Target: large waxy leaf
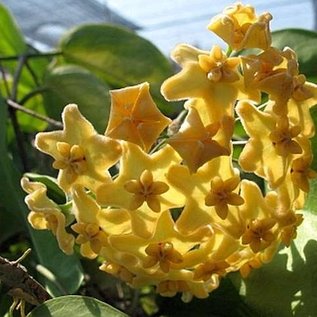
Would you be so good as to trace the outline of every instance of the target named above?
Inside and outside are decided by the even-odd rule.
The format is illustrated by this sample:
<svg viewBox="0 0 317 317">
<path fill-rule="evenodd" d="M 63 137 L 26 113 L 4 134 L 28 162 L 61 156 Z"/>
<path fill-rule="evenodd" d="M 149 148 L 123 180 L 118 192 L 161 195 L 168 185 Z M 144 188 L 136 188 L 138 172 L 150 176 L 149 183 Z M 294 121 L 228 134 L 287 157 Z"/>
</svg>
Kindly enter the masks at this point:
<svg viewBox="0 0 317 317">
<path fill-rule="evenodd" d="M 317 56 L 316 52 L 317 42 L 317 33 L 313 31 L 306 30 L 300 29 L 287 29 L 278 31 L 272 33 L 272 46 L 280 49 L 284 49 L 284 47 L 289 47 L 293 49 L 296 53 L 298 57 L 300 71 L 308 77 L 315 76 L 316 78 L 317 72 Z"/>
<path fill-rule="evenodd" d="M 85 67 L 96 73 L 110 84 L 116 87 L 121 87 L 140 83 L 146 81 L 153 83 L 159 83 L 171 74 L 171 67 L 168 61 L 160 51 L 155 46 L 145 39 L 126 29 L 119 27 L 108 25 L 84 25 L 75 29 L 63 39 L 60 46 L 64 57 L 67 62 L 74 63 Z"/>
<path fill-rule="evenodd" d="M 1 23 L 0 32 L 0 56 L 7 56 L 21 54 L 25 52 L 27 47 L 22 34 L 17 25 L 14 19 L 8 10 L 4 5 L 0 3 L 0 19 Z"/>
<path fill-rule="evenodd" d="M 7 152 L 6 141 L 6 125 L 7 111 L 5 101 L 0 97 L 0 154 L 0 181 L 1 179 L 0 194 L 1 204 L 8 213 L 13 212 L 25 230 L 27 229 L 32 241 L 32 247 L 35 252 L 41 269 L 45 268 L 48 273 L 50 270 L 50 279 L 44 278 L 42 282 L 47 286 L 52 295 L 59 295 L 69 293 L 74 293 L 79 287 L 83 279 L 83 275 L 80 263 L 78 257 L 74 255 L 70 256 L 64 255 L 59 248 L 55 238 L 49 231 L 36 231 L 30 227 L 27 223 L 26 217 L 29 212 L 24 202 L 24 194 L 20 186 L 20 180 L 21 176 L 15 167 Z"/>
<path fill-rule="evenodd" d="M 94 316 L 103 317 L 127 317 L 127 315 L 107 304 L 93 298 L 84 296 L 63 296 L 47 301 L 33 310 L 32 312 L 27 315 L 27 317 L 69 317 L 73 316 L 80 317 L 90 317 Z"/>
<path fill-rule="evenodd" d="M 64 62 L 76 64 L 84 67 L 88 69 L 100 78 L 112 88 L 121 88 L 141 83 L 146 81 L 151 84 L 151 93 L 158 107 L 167 115 L 176 115 L 181 109 L 180 104 L 166 102 L 160 93 L 160 86 L 165 79 L 172 75 L 172 67 L 168 60 L 152 43 L 129 30 L 124 28 L 110 25 L 83 25 L 75 29 L 64 37 L 61 42 L 60 47 L 63 53 Z"/>
<path fill-rule="evenodd" d="M 100 80 L 93 74 L 89 71 L 79 66 L 69 65 L 65 65 L 53 69 L 46 77 L 45 86 L 47 89 L 44 95 L 44 101 L 46 110 L 49 116 L 58 120 L 60 120 L 61 113 L 66 104 L 73 103 L 77 104 L 81 112 L 94 126 L 98 132 L 103 133 L 105 130 L 108 119 L 110 102 L 109 89 L 107 85 Z"/>
</svg>

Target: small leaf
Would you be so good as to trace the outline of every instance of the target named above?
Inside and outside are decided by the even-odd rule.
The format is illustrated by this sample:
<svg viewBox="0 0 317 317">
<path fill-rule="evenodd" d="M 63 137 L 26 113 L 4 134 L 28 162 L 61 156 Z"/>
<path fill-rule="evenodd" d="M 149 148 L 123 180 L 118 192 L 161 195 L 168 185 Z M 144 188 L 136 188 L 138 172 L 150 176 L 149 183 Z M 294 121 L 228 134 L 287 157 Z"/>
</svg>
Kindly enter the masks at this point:
<svg viewBox="0 0 317 317">
<path fill-rule="evenodd" d="M 317 75 L 317 54 L 316 50 L 317 42 L 317 33 L 313 31 L 306 30 L 300 29 L 286 29 L 284 30 L 276 31 L 272 33 L 272 46 L 278 48 L 282 50 L 285 47 L 289 47 L 293 49 L 296 53 L 298 57 L 299 63 L 300 72 L 304 74 L 308 77 Z"/>
<path fill-rule="evenodd" d="M 101 133 L 104 133 L 108 119 L 110 102 L 109 89 L 107 85 L 101 81 L 93 74 L 89 71 L 79 66 L 69 65 L 64 65 L 53 69 L 46 77 L 45 86 L 47 89 L 44 95 L 44 101 L 47 114 L 52 118 L 59 120 L 63 109 L 68 103 L 76 103 L 78 106 L 82 114 L 92 123 L 97 131 Z"/>
<path fill-rule="evenodd" d="M 93 316 L 98 317 L 127 317 L 127 315 L 113 307 L 96 299 L 90 297 L 82 296 L 68 295 L 70 296 L 64 296 L 49 300 L 37 307 L 31 312 L 26 317 L 68 317 L 72 316 L 81 317 L 89 317 Z"/>
</svg>

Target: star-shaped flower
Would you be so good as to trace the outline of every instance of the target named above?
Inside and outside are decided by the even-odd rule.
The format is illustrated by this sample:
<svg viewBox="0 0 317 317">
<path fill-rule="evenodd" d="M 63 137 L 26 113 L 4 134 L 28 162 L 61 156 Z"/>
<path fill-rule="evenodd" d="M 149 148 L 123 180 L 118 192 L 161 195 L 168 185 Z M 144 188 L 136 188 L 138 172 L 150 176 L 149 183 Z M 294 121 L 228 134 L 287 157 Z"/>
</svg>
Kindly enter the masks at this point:
<svg viewBox="0 0 317 317">
<path fill-rule="evenodd" d="M 120 168 L 119 176 L 115 180 L 102 184 L 97 191 L 97 200 L 100 204 L 128 209 L 135 210 L 145 203 L 155 212 L 174 207 L 179 207 L 182 202 L 177 202 L 180 198 L 178 193 L 169 184 L 166 178 L 166 172 L 173 163 L 176 164 L 180 162 L 180 158 L 171 146 L 166 145 L 158 151 L 151 155 L 146 153 L 139 147 L 132 143 L 126 142 L 122 144 L 123 152 Z"/>
<path fill-rule="evenodd" d="M 98 134 L 93 127 L 81 114 L 76 105 L 72 104 L 65 107 L 62 116 L 64 127 L 63 131 L 58 131 L 38 133 L 35 140 L 36 147 L 41 151 L 52 156 L 54 159 L 53 167 L 59 169 L 58 180 L 60 187 L 69 192 L 73 183 L 81 184 L 95 191 L 97 185 L 107 180 L 110 177 L 106 170 L 119 160 L 121 153 L 121 148 L 119 142 L 108 137 Z"/>
<path fill-rule="evenodd" d="M 184 199 L 169 183 L 166 177 L 166 173 L 172 164 L 178 164 L 181 160 L 176 151 L 168 145 L 151 155 L 146 153 L 138 146 L 132 143 L 126 142 L 122 144 L 123 150 L 123 154 L 120 167 L 120 172 L 118 177 L 112 181 L 105 183 L 97 189 L 97 200 L 101 205 L 125 209 L 129 211 L 131 218 L 133 231 L 138 235 L 144 237 L 151 235 L 155 227 L 156 221 L 159 215 L 159 212 L 167 209 L 182 206 Z"/>
<path fill-rule="evenodd" d="M 279 121 L 274 115 L 258 110 L 254 105 L 247 101 L 238 103 L 236 110 L 241 119 L 243 125 L 250 138 L 244 148 L 239 158 L 239 162 L 244 171 L 253 172 L 267 180 L 272 188 L 276 188 L 284 179 L 291 161 L 298 154 L 302 153 L 302 145 L 305 141 L 305 137 L 299 135 L 300 130 L 299 126 L 295 126 L 291 125 L 286 117 L 279 118 Z"/>
<path fill-rule="evenodd" d="M 292 206 L 283 204 L 282 207 L 277 210 L 276 215 L 275 217 L 279 227 L 280 231 L 280 238 L 283 243 L 287 246 L 289 247 L 292 241 L 296 238 L 297 232 L 297 228 L 303 221 L 303 215 L 301 214 L 296 214 L 295 211 L 290 208 Z"/>
<path fill-rule="evenodd" d="M 250 246 L 251 250 L 255 253 L 262 251 L 272 245 L 276 244 L 277 240 L 277 229 L 275 215 L 276 210 L 278 206 L 277 194 L 273 191 L 267 193 L 267 194 L 264 198 L 258 186 L 253 182 L 245 180 L 241 186 L 241 196 L 245 199 L 245 204 L 240 207 L 240 215 L 245 227 L 243 234 L 241 236 L 241 240 L 242 244 Z"/>
<path fill-rule="evenodd" d="M 224 181 L 218 176 L 217 176 L 211 180 L 211 188 L 209 192 L 205 198 L 205 204 L 208 206 L 214 206 L 217 213 L 220 218 L 224 219 L 227 217 L 229 209 L 227 205 L 232 205 L 237 206 L 241 205 L 245 202 L 242 197 L 234 191 L 238 186 L 240 182 L 240 179 L 237 175 Z"/>
<path fill-rule="evenodd" d="M 245 92 L 242 78 L 238 70 L 240 59 L 235 57 L 231 57 L 227 58 L 224 52 L 222 52 L 219 46 L 214 46 L 210 52 L 204 52 L 191 46 L 182 44 L 176 47 L 176 49 L 172 52 L 172 56 L 183 68 L 181 72 L 166 80 L 161 87 L 161 92 L 167 100 L 185 100 L 191 98 L 203 98 L 210 108 L 209 111 L 214 123 L 222 120 L 223 116 L 233 116 L 233 108 L 236 100 L 242 98 L 248 98 L 254 100 L 259 100 L 259 94 L 255 91 Z"/>
<path fill-rule="evenodd" d="M 228 117 L 224 117 L 221 123 L 214 123 L 204 126 L 199 115 L 197 110 L 194 108 L 190 108 L 189 112 L 178 133 L 172 136 L 168 141 L 168 142 L 180 155 L 183 159 L 184 163 L 188 166 L 189 170 L 194 173 L 200 167 L 207 162 L 217 157 L 224 155 L 229 155 L 231 151 L 231 143 L 230 143 L 233 131 L 233 121 Z"/>
<path fill-rule="evenodd" d="M 99 225 L 98 219 L 98 215 L 101 211 L 100 207 L 92 198 L 88 196 L 85 190 L 82 186 L 78 185 L 74 185 L 72 190 L 73 198 L 73 212 L 75 216 L 77 222 L 71 226 L 71 227 L 78 235 L 75 241 L 80 245 L 80 251 L 83 256 L 88 258 L 93 259 L 97 257 L 102 247 L 107 246 L 107 236 Z"/>
<path fill-rule="evenodd" d="M 258 55 L 248 55 L 242 58 L 242 64 L 245 86 L 250 89 L 255 89 L 269 94 L 269 99 L 275 101 L 274 108 L 273 108 L 276 113 L 286 115 L 286 110 L 285 105 L 286 105 L 293 92 L 293 76 L 289 69 L 289 65 L 294 63 L 294 59 L 289 60 L 285 57 L 285 53 L 275 48 L 271 47 Z M 286 56 L 291 55 L 286 53 Z"/>
<path fill-rule="evenodd" d="M 229 209 L 226 216 L 223 220 L 219 215 L 214 205 L 209 204 L 211 193 L 211 181 L 218 177 L 225 180 L 235 178 L 239 174 L 238 170 L 233 169 L 230 157 L 224 156 L 213 159 L 200 168 L 196 173 L 192 174 L 186 166 L 175 165 L 170 168 L 167 176 L 171 184 L 179 190 L 186 198 L 185 206 L 180 215 L 176 221 L 176 227 L 181 233 L 186 234 L 192 233 L 203 228 L 216 224 L 234 237 L 238 237 L 241 232 L 241 227 L 237 210 L 237 206 L 226 205 Z M 231 203 L 225 197 L 225 192 L 220 190 L 220 194 L 229 205 Z M 234 191 L 237 195 L 239 191 L 238 185 Z M 230 201 L 234 204 L 242 202 L 239 198 L 239 201 Z M 220 206 L 217 201 L 218 208 L 222 210 Z M 219 212 L 222 217 L 223 215 L 221 212 Z"/>
<path fill-rule="evenodd" d="M 216 34 L 220 37 L 233 49 L 238 51 L 239 50 L 247 48 L 259 48 L 265 50 L 271 45 L 271 37 L 269 27 L 269 23 L 272 18 L 271 14 L 265 13 L 257 16 L 253 7 L 248 5 L 245 5 L 238 3 L 224 9 L 222 14 L 215 16 L 211 21 L 208 27 L 208 29 Z"/>
<path fill-rule="evenodd" d="M 139 85 L 133 86 L 111 91 L 111 110 L 108 125 L 105 134 L 113 138 L 132 142 L 139 145 L 144 150 L 147 152 L 155 142 L 160 133 L 164 130 L 171 120 L 163 115 L 156 106 L 150 94 L 149 88 L 149 84 L 145 82 Z"/>
<path fill-rule="evenodd" d="M 310 188 L 309 184 L 309 180 L 310 180 L 317 177 L 317 172 L 312 169 L 311 166 L 312 160 L 312 156 L 306 155 L 307 156 L 302 156 L 296 159 L 292 162 L 290 173 L 291 173 L 291 179 L 294 184 L 300 189 L 305 192 L 308 193 Z"/>
<path fill-rule="evenodd" d="M 271 230 L 277 222 L 273 219 L 270 218 L 266 219 L 256 219 L 252 220 L 248 223 L 247 228 L 245 232 L 242 236 L 242 244 L 248 244 L 254 253 L 261 251 L 268 246 L 274 241 L 275 237 Z"/>
</svg>

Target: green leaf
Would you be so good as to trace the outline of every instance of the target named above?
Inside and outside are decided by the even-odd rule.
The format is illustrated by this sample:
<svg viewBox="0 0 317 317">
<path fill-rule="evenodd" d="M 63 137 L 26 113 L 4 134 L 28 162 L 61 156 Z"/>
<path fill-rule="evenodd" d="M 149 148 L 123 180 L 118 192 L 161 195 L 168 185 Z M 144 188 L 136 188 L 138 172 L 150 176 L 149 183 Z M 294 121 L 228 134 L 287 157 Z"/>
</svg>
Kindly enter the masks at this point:
<svg viewBox="0 0 317 317">
<path fill-rule="evenodd" d="M 171 65 L 167 59 L 152 43 L 129 30 L 120 27 L 108 25 L 85 25 L 77 28 L 64 37 L 60 45 L 62 51 L 66 62 L 78 64 L 87 68 L 102 78 L 112 86 L 119 87 L 136 84 L 146 81 L 153 83 L 159 83 L 172 74 Z"/>
<path fill-rule="evenodd" d="M 1 23 L 0 34 L 0 56 L 7 56 L 16 55 L 24 53 L 27 49 L 26 42 L 25 44 L 24 38 L 15 21 L 13 17 L 8 10 L 4 5 L 0 3 L 0 19 Z"/>
<path fill-rule="evenodd" d="M 151 84 L 151 94 L 159 109 L 167 115 L 176 116 L 181 110 L 181 103 L 167 103 L 160 93 L 160 87 L 163 81 L 172 75 L 173 71 L 169 61 L 152 43 L 129 30 L 124 28 L 110 25 L 85 25 L 80 26 L 69 33 L 63 38 L 60 45 L 64 58 L 64 62 L 79 65 L 88 69 L 100 78 L 112 88 L 122 88 L 128 86 L 135 85 L 146 81 Z"/>
<path fill-rule="evenodd" d="M 17 217 L 16 213 L 15 213 L 10 210 L 8 210 L 2 206 L 0 206 L 0 245 L 5 241 L 10 238 L 17 234 L 23 232 L 22 221 Z M 10 225 L 7 224 L 10 223 Z"/>
<path fill-rule="evenodd" d="M 89 71 L 81 67 L 72 65 L 64 65 L 53 69 L 46 77 L 45 86 L 47 89 L 44 95 L 44 101 L 46 110 L 48 115 L 56 120 L 60 120 L 60 116 L 63 109 L 68 103 L 76 103 L 78 106 L 82 114 L 92 123 L 97 131 L 104 134 L 109 114 L 110 98 L 108 93 L 109 89 L 107 85 L 101 81 L 93 74 Z"/>
<path fill-rule="evenodd" d="M 0 96 L 0 154 L 0 177 L 2 184 L 0 187 L 0 195 L 1 203 L 7 211 L 14 212 L 19 220 L 22 228 L 27 229 L 31 238 L 33 247 L 36 253 L 41 269 L 46 268 L 46 273 L 50 272 L 52 274 L 46 274 L 47 278 L 42 282 L 47 286 L 52 295 L 59 295 L 67 293 L 74 293 L 79 287 L 83 279 L 83 275 L 80 262 L 77 256 L 68 256 L 62 253 L 58 246 L 55 238 L 49 231 L 36 231 L 28 225 L 26 217 L 29 212 L 24 202 L 24 194 L 20 186 L 20 180 L 21 176 L 15 167 L 7 152 L 6 141 L 6 126 L 7 110 L 4 100 Z"/>
<path fill-rule="evenodd" d="M 286 29 L 278 31 L 272 33 L 272 46 L 276 47 L 280 49 L 284 49 L 284 47 L 289 47 L 293 49 L 296 53 L 298 57 L 299 63 L 300 72 L 304 74 L 308 77 L 317 75 L 317 53 L 316 49 L 317 45 L 317 33 L 313 31 L 306 30 L 300 29 Z"/>
<path fill-rule="evenodd" d="M 261 316 L 270 317 L 278 316 L 283 317 L 297 316 L 298 317 L 315 316 L 317 311 L 317 265 L 317 217 L 308 211 L 303 211 L 304 217 L 304 221 L 298 229 L 297 237 L 289 248 L 283 248 L 273 259 L 271 263 L 265 264 L 259 269 L 253 270 L 248 278 L 243 281 L 240 279 L 240 292 L 245 298 L 246 303 L 258 312 Z M 232 280 L 237 279 L 237 275 L 233 275 Z M 316 185 L 313 191 L 316 193 Z"/>
<path fill-rule="evenodd" d="M 70 295 L 71 296 L 64 296 L 49 300 L 37 307 L 31 312 L 26 317 L 68 317 L 72 316 L 81 317 L 89 317 L 93 316 L 98 317 L 127 317 L 127 315 L 113 307 L 96 299 L 90 297 Z"/>
</svg>

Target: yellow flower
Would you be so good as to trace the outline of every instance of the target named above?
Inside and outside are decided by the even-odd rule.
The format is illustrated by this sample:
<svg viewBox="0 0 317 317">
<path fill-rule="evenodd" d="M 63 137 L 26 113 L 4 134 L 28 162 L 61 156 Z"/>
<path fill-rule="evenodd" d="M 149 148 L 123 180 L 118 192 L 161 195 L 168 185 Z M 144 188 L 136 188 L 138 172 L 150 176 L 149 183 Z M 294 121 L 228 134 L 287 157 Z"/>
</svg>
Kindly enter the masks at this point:
<svg viewBox="0 0 317 317">
<path fill-rule="evenodd" d="M 304 207 L 311 179 L 317 175 L 311 168 L 313 157 L 311 141 L 315 131 L 310 109 L 317 103 L 317 85 L 306 82 L 305 76 L 299 73 L 297 56 L 293 50 L 286 48 L 282 51 L 271 46 L 269 23 L 272 18 L 268 13 L 257 16 L 253 7 L 236 3 L 212 20 L 208 27 L 230 45 L 226 55 L 217 44 L 208 52 L 185 44 L 178 45 L 171 56 L 181 67 L 181 71 L 164 82 L 160 90 L 167 100 L 185 100 L 184 110 L 167 129 L 168 139 L 158 143 L 161 133 L 171 121 L 159 111 L 150 95 L 148 82 L 111 91 L 111 107 L 109 123 L 104 135 L 99 135 L 92 126 L 80 113 L 76 105 L 67 105 L 62 115 L 64 130 L 37 134 L 35 143 L 38 149 L 54 157 L 53 167 L 59 170 L 58 183 L 66 193 L 67 206 L 58 205 L 48 198 L 46 186 L 22 178 L 22 186 L 27 193 L 26 202 L 31 211 L 27 219 L 34 228 L 51 230 L 64 252 L 71 253 L 75 242 L 79 245 L 81 255 L 93 259 L 97 257 L 104 259 L 100 269 L 117 277 L 136 288 L 152 285 L 161 296 L 172 296 L 181 291 L 183 301 L 188 302 L 194 297 L 205 298 L 218 286 L 221 279 L 229 272 L 238 271 L 246 278 L 252 270 L 270 261 L 282 245 L 290 246 L 304 217 L 297 211 Z M 230 51 L 255 48 L 259 55 L 234 56 Z M 248 139 L 239 139 L 243 128 Z M 107 170 L 115 164 L 113 177 Z M 251 172 L 256 175 L 250 176 L 243 172 Z M 262 104 L 262 97 L 269 100 Z"/>
<path fill-rule="evenodd" d="M 132 283 L 133 277 L 134 279 L 134 274 L 132 273 L 127 269 L 123 266 L 119 264 L 109 262 L 105 262 L 98 268 L 101 270 L 108 273 L 118 277 L 119 278 L 123 281 L 127 283 Z"/>
<path fill-rule="evenodd" d="M 172 136 L 167 142 L 180 154 L 184 162 L 192 173 L 195 173 L 199 167 L 214 158 L 224 155 L 229 155 L 231 150 L 230 142 L 233 131 L 233 121 L 224 119 L 222 123 L 222 127 L 219 123 L 210 124 L 205 127 L 202 122 L 196 109 L 191 107 L 187 116 L 178 133 Z M 217 135 L 220 129 L 220 131 L 226 130 L 226 134 L 224 135 L 220 133 L 220 138 L 217 139 Z"/>
<path fill-rule="evenodd" d="M 151 243 L 145 248 L 145 252 L 148 256 L 143 263 L 143 267 L 146 268 L 152 267 L 158 263 L 160 268 L 164 273 L 168 273 L 172 264 L 178 264 L 183 262 L 183 257 L 178 251 L 174 249 L 172 242 L 159 242 L 157 243 Z"/>
<path fill-rule="evenodd" d="M 315 131 L 314 123 L 310 113 L 310 108 L 317 104 L 317 85 L 306 81 L 306 77 L 302 74 L 299 73 L 297 58 L 295 52 L 288 48 L 283 49 L 283 55 L 287 60 L 287 66 L 288 72 L 292 77 L 291 95 L 285 104 L 282 103 L 277 105 L 272 103 L 267 106 L 267 110 L 271 109 L 276 112 L 286 113 L 293 125 L 301 125 L 303 135 L 310 138 L 314 135 Z M 287 95 L 285 91 L 283 91 L 283 86 L 282 89 L 281 94 Z"/>
<path fill-rule="evenodd" d="M 243 125 L 250 138 L 244 148 L 239 158 L 239 162 L 241 166 L 245 171 L 252 172 L 267 180 L 272 188 L 276 188 L 282 182 L 286 175 L 291 159 L 294 155 L 302 152 L 302 145 L 305 141 L 305 137 L 299 136 L 300 127 L 290 125 L 287 118 L 281 118 L 278 122 L 274 115 L 261 111 L 249 102 L 245 101 L 238 104 L 236 109 L 241 119 Z"/>
<path fill-rule="evenodd" d="M 179 163 L 181 160 L 173 148 L 168 145 L 151 155 L 146 153 L 138 146 L 132 143 L 127 142 L 123 144 L 123 155 L 120 167 L 120 172 L 118 177 L 112 181 L 103 184 L 97 190 L 97 200 L 101 205 L 118 208 L 126 209 L 130 214 L 132 230 L 137 236 L 147 238 L 151 236 L 155 227 L 160 212 L 170 208 L 178 207 L 182 206 L 184 200 L 180 194 L 169 183 L 166 177 L 170 165 Z"/>
<path fill-rule="evenodd" d="M 242 98 L 249 98 L 253 100 L 259 100 L 259 95 L 257 92 L 250 94 L 245 93 L 242 79 L 238 70 L 239 58 L 232 57 L 227 58 L 224 52 L 218 46 L 214 46 L 211 52 L 203 51 L 187 45 L 183 44 L 176 47 L 176 49 L 172 52 L 172 56 L 183 68 L 181 72 L 166 80 L 161 87 L 161 92 L 167 100 L 183 100 L 191 98 L 203 98 L 210 108 L 209 111 L 213 119 L 212 122 L 222 121 L 223 116 L 233 116 L 233 108 L 236 100 Z"/>
<path fill-rule="evenodd" d="M 177 191 L 170 187 L 165 175 L 170 165 L 180 162 L 180 159 L 176 152 L 168 145 L 151 155 L 146 153 L 139 147 L 132 143 L 126 142 L 122 144 L 123 149 L 123 153 L 119 176 L 114 181 L 105 183 L 98 188 L 97 193 L 97 200 L 100 204 L 110 206 L 119 207 L 131 210 L 135 210 L 145 203 L 147 204 L 152 211 L 156 212 L 173 207 L 177 207 L 182 204 L 178 202 L 179 198 Z"/>
<path fill-rule="evenodd" d="M 240 208 L 240 213 L 241 221 L 245 226 L 243 234 L 241 236 L 242 245 L 249 245 L 252 251 L 255 253 L 262 251 L 267 248 L 269 249 L 266 256 L 270 256 L 271 252 L 275 249 L 279 241 L 277 238 L 278 233 L 277 230 L 275 214 L 278 207 L 278 197 L 276 191 L 268 191 L 264 198 L 260 189 L 254 182 L 243 180 L 241 186 L 241 195 L 245 202 Z M 268 248 L 272 246 L 272 250 Z"/>
<path fill-rule="evenodd" d="M 179 272 L 180 269 L 185 267 L 189 262 L 185 260 L 184 255 L 187 255 L 190 250 L 199 243 L 202 243 L 202 237 L 197 235 L 184 236 L 177 231 L 174 225 L 174 221 L 171 216 L 170 211 L 167 210 L 160 213 L 158 219 L 153 235 L 149 238 L 145 238 L 139 237 L 133 234 L 115 235 L 109 236 L 109 242 L 112 248 L 122 253 L 127 253 L 133 256 L 137 259 L 135 262 L 126 262 L 126 268 L 130 271 L 143 275 L 151 273 L 154 281 L 158 279 L 166 278 L 166 274 L 175 274 L 171 272 Z M 198 256 L 196 253 L 195 261 L 199 261 Z"/>
<path fill-rule="evenodd" d="M 216 16 L 212 19 L 208 27 L 208 29 L 216 34 L 220 37 L 233 49 L 238 51 L 239 50 L 247 48 L 259 48 L 265 50 L 271 45 L 271 37 L 269 27 L 269 23 L 272 18 L 271 14 L 267 13 L 261 14 L 260 16 L 256 16 L 254 8 L 248 5 L 242 5 L 240 2 L 224 9 L 223 13 Z"/>
<path fill-rule="evenodd" d="M 92 197 L 88 196 L 85 189 L 80 185 L 74 185 L 72 190 L 73 204 L 73 212 L 75 216 L 77 222 L 70 227 L 74 230 L 78 235 L 76 239 L 76 243 L 80 244 L 80 251 L 82 255 L 88 258 L 92 259 L 96 257 L 99 253 L 102 247 L 107 246 L 107 236 L 99 226 L 98 216 L 101 212 L 101 208 L 95 201 Z"/>
<path fill-rule="evenodd" d="M 176 165 L 172 166 L 168 172 L 167 177 L 169 181 L 186 199 L 184 208 L 175 223 L 177 230 L 184 234 L 188 234 L 193 233 L 208 227 L 214 224 L 218 224 L 217 228 L 220 228 L 230 235 L 236 238 L 240 236 L 242 228 L 240 222 L 237 206 L 228 206 L 229 210 L 227 217 L 224 219 L 220 218 L 216 210 L 215 206 L 207 206 L 205 202 L 206 196 L 208 201 L 210 196 L 211 182 L 215 178 L 220 177 L 225 180 L 230 179 L 239 179 L 239 174 L 238 170 L 233 169 L 231 157 L 225 156 L 213 159 L 200 168 L 196 173 L 192 174 L 186 166 Z M 239 204 L 243 200 L 237 199 Z M 232 188 L 231 184 L 228 188 Z M 225 193 L 221 192 L 221 196 Z M 235 203 L 236 201 L 231 201 Z"/>
<path fill-rule="evenodd" d="M 269 137 L 272 142 L 272 144 L 275 148 L 277 154 L 281 156 L 286 157 L 290 154 L 298 154 L 302 153 L 302 149 L 298 142 L 294 140 L 301 132 L 301 126 L 290 126 L 289 122 L 287 117 L 278 119 L 280 120 L 276 122 L 276 128 L 270 132 Z"/>
<path fill-rule="evenodd" d="M 82 255 L 91 259 L 97 257 L 103 247 L 109 247 L 107 238 L 109 234 L 123 234 L 131 232 L 130 225 L 130 218 L 128 214 L 121 210 L 117 210 L 113 211 L 109 210 L 102 210 L 93 197 L 88 194 L 84 187 L 80 185 L 74 185 L 72 190 L 73 204 L 73 209 L 72 211 L 76 219 L 76 223 L 71 226 L 71 227 L 78 235 L 76 239 L 76 243 L 80 244 L 80 250 Z"/>
<path fill-rule="evenodd" d="M 210 81 L 215 83 L 220 81 L 229 83 L 234 82 L 239 80 L 239 75 L 237 72 L 237 68 L 240 62 L 240 59 L 236 57 L 231 58 L 227 58 L 226 54 L 223 52 L 219 46 L 214 46 L 211 51 L 209 55 L 202 54 L 198 56 L 198 63 L 202 70 L 206 73 L 207 77 Z"/>
<path fill-rule="evenodd" d="M 297 57 L 294 51 L 287 47 L 282 51 L 272 47 L 258 55 L 249 55 L 242 57 L 242 64 L 245 84 L 246 88 L 259 90 L 268 94 L 270 100 L 265 111 L 272 111 L 279 115 L 287 115 L 293 124 L 302 126 L 302 134 L 310 138 L 314 133 L 314 125 L 309 110 L 313 106 L 317 103 L 317 85 L 307 82 L 305 76 L 299 73 L 298 66 Z"/>
<path fill-rule="evenodd" d="M 205 262 L 197 267 L 194 272 L 194 280 L 201 280 L 206 281 L 210 279 L 212 274 L 219 274 L 217 275 L 223 276 L 227 274 L 226 270 L 230 265 L 225 261 L 215 261 L 211 259 Z"/>
<path fill-rule="evenodd" d="M 146 202 L 149 208 L 155 212 L 160 212 L 161 208 L 160 203 L 159 196 L 169 190 L 169 186 L 164 182 L 158 181 L 154 181 L 152 172 L 148 170 L 144 170 L 140 176 L 139 179 L 135 179 L 127 181 L 124 185 L 124 187 L 128 192 L 133 194 L 131 202 L 130 209 L 134 210 L 138 208 L 145 202 Z"/>
<path fill-rule="evenodd" d="M 280 238 L 283 243 L 288 247 L 289 247 L 292 241 L 296 238 L 297 232 L 296 233 L 297 228 L 303 221 L 303 215 L 301 214 L 297 214 L 292 210 L 288 208 L 282 208 L 282 210 L 278 210 L 276 214 L 276 219 L 278 224 L 280 228 Z"/>
<path fill-rule="evenodd" d="M 296 186 L 300 189 L 307 193 L 309 192 L 309 180 L 317 177 L 317 175 L 316 171 L 315 171 L 310 168 L 312 161 L 312 157 L 310 156 L 303 156 L 296 159 L 292 162 L 290 173 L 291 173 L 291 179 Z"/>
<path fill-rule="evenodd" d="M 78 235 L 75 241 L 81 245 L 80 251 L 83 256 L 92 259 L 96 258 L 100 252 L 102 247 L 107 246 L 107 236 L 101 229 L 98 224 L 92 223 L 74 223 L 71 227 Z"/>
<path fill-rule="evenodd" d="M 293 92 L 293 76 L 288 68 L 289 64 L 293 64 L 294 60 L 287 60 L 284 53 L 275 48 L 271 47 L 258 55 L 248 55 L 242 58 L 242 64 L 245 84 L 246 88 L 259 90 L 268 94 L 269 94 L 269 99 L 276 101 L 273 108 L 276 113 L 286 115 L 285 111 L 287 103 Z"/>
<path fill-rule="evenodd" d="M 233 205 L 238 206 L 244 204 L 244 199 L 237 193 L 233 192 L 238 186 L 240 182 L 240 179 L 237 175 L 224 181 L 218 176 L 217 176 L 212 179 L 210 184 L 211 188 L 205 198 L 205 202 L 206 206 L 214 206 L 217 213 L 220 218 L 224 219 L 227 217 L 229 209 L 228 210 L 228 205 Z"/>
<path fill-rule="evenodd" d="M 45 185 L 39 182 L 31 182 L 28 178 L 24 177 L 21 180 L 21 187 L 29 194 L 25 197 L 25 201 L 28 207 L 31 211 L 28 215 L 28 220 L 34 229 L 41 230 L 51 230 L 56 237 L 60 248 L 67 254 L 73 254 L 74 237 L 65 231 L 66 219 L 59 206 L 53 201 L 47 197 L 47 189 Z"/>
<path fill-rule="evenodd" d="M 35 140 L 36 147 L 41 151 L 52 156 L 54 159 L 53 167 L 59 169 L 58 180 L 60 187 L 69 192 L 73 183 L 81 184 L 94 190 L 98 184 L 108 179 L 107 169 L 113 165 L 119 158 L 121 154 L 121 149 L 120 145 L 116 140 L 97 134 L 93 127 L 81 114 L 76 105 L 72 104 L 65 107 L 62 115 L 64 126 L 64 131 L 58 131 L 38 133 Z"/>
<path fill-rule="evenodd" d="M 111 91 L 111 108 L 109 122 L 105 134 L 110 137 L 123 140 L 129 141 L 139 145 L 143 150 L 148 151 L 155 142 L 160 133 L 164 130 L 171 120 L 163 115 L 158 109 L 150 95 L 148 83 L 141 83 L 143 84 Z"/>
<path fill-rule="evenodd" d="M 242 236 L 242 244 L 248 244 L 254 253 L 256 253 L 262 250 L 271 244 L 275 238 L 274 234 L 271 230 L 276 223 L 275 219 L 270 218 L 265 219 L 257 219 L 251 220 L 248 224 L 245 232 Z"/>
</svg>

